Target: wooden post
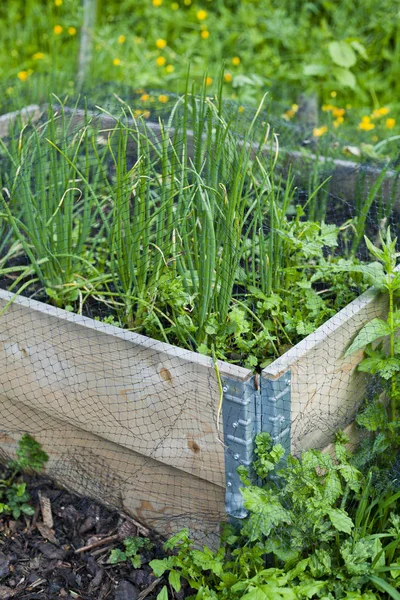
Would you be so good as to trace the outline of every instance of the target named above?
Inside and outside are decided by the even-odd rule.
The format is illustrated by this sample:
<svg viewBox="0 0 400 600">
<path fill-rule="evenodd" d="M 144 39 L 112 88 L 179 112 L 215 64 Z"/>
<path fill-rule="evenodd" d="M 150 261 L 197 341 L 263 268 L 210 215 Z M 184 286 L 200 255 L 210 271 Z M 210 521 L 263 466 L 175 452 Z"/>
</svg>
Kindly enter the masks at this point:
<svg viewBox="0 0 400 600">
<path fill-rule="evenodd" d="M 97 6 L 97 0 L 83 0 L 83 23 L 81 32 L 79 56 L 78 67 L 77 84 L 78 90 L 82 89 L 84 82 L 86 78 L 92 57 L 93 30 L 95 25 Z"/>
</svg>

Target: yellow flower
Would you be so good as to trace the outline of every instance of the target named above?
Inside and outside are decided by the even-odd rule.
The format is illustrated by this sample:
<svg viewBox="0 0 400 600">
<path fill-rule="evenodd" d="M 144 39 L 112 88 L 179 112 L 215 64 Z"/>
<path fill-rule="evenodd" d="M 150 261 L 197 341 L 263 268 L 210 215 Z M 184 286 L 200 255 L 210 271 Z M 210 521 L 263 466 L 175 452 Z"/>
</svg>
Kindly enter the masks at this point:
<svg viewBox="0 0 400 600">
<path fill-rule="evenodd" d="M 165 57 L 161 56 L 158 56 L 156 60 L 156 64 L 159 66 L 164 66 L 166 62 L 166 61 Z"/>
<path fill-rule="evenodd" d="M 149 100 L 149 94 L 145 93 L 140 97 L 140 99 L 141 101 L 146 102 Z"/>
<path fill-rule="evenodd" d="M 170 64 L 166 66 L 166 71 L 167 73 L 171 73 L 174 72 L 175 68 L 172 64 Z"/>
<path fill-rule="evenodd" d="M 149 118 L 151 113 L 150 112 L 149 110 L 144 110 L 142 114 L 143 117 L 145 118 Z"/>
<path fill-rule="evenodd" d="M 168 101 L 168 95 L 162 94 L 158 96 L 158 101 L 161 103 L 167 103 Z"/>
<path fill-rule="evenodd" d="M 291 109 L 289 109 L 282 115 L 282 119 L 283 118 L 288 121 L 289 120 L 294 117 L 295 112 Z"/>
<path fill-rule="evenodd" d="M 208 30 L 204 30 L 200 32 L 202 33 L 200 34 L 202 39 L 207 39 L 209 36 L 210 35 Z"/>
<path fill-rule="evenodd" d="M 391 129 L 393 129 L 396 123 L 395 119 L 393 118 L 390 118 L 386 119 L 386 128 Z"/>
<path fill-rule="evenodd" d="M 179 9 L 179 4 L 177 2 L 173 2 L 171 5 L 171 9 L 175 11 Z"/>
<path fill-rule="evenodd" d="M 372 122 L 371 124 L 371 118 L 368 116 L 363 116 L 361 121 L 358 126 L 360 130 L 367 131 L 369 131 L 375 128 L 375 126 Z"/>
<path fill-rule="evenodd" d="M 234 66 L 238 66 L 239 65 L 241 61 L 239 57 L 236 56 L 232 58 L 232 63 Z"/>
<path fill-rule="evenodd" d="M 323 126 L 316 128 L 313 129 L 313 136 L 316 137 L 320 137 L 324 135 L 328 130 L 327 126 L 323 125 L 325 126 Z"/>
<path fill-rule="evenodd" d="M 245 110 L 244 106 L 239 106 L 238 111 L 239 113 L 243 113 Z"/>
<path fill-rule="evenodd" d="M 55 0 L 55 6 L 61 6 L 63 2 L 63 0 Z"/>
<path fill-rule="evenodd" d="M 167 41 L 164 39 L 160 39 L 162 38 L 158 39 L 157 39 L 155 44 L 158 49 L 162 49 L 167 45 Z"/>
<path fill-rule="evenodd" d="M 137 117 L 141 116 L 143 113 L 143 111 L 142 110 L 138 110 L 138 109 L 134 111 L 134 116 Z"/>
<path fill-rule="evenodd" d="M 62 33 L 63 29 L 64 28 L 60 25 L 55 25 L 53 29 L 53 30 L 56 35 L 60 35 Z"/>
<path fill-rule="evenodd" d="M 333 105 L 329 104 L 326 104 L 322 105 L 322 111 L 327 112 L 334 110 L 336 108 Z"/>
<path fill-rule="evenodd" d="M 22 71 L 18 72 L 17 76 L 20 80 L 21 81 L 26 81 L 29 75 L 28 71 Z"/>
<path fill-rule="evenodd" d="M 184 3 L 186 6 L 190 6 L 192 1 L 193 0 L 184 0 Z"/>
<path fill-rule="evenodd" d="M 158 7 L 162 5 L 162 1 L 164 0 L 152 0 L 152 2 L 153 6 Z"/>
<path fill-rule="evenodd" d="M 205 81 L 206 85 L 209 86 L 212 84 L 213 80 L 212 78 L 208 76 Z"/>
<path fill-rule="evenodd" d="M 120 35 L 118 38 L 118 42 L 119 44 L 123 44 L 124 43 L 126 39 L 125 35 Z"/>
<path fill-rule="evenodd" d="M 343 117 L 343 116 L 345 113 L 345 109 L 341 108 L 334 107 L 332 111 L 332 115 L 335 117 Z"/>
<path fill-rule="evenodd" d="M 227 73 L 224 74 L 224 78 L 225 82 L 229 83 L 230 82 L 232 81 L 232 74 L 227 72 Z"/>
<path fill-rule="evenodd" d="M 76 28 L 72 26 L 68 28 L 68 31 L 67 29 L 69 35 L 72 36 L 76 35 L 77 30 L 76 29 Z"/>
<path fill-rule="evenodd" d="M 196 15 L 198 20 L 200 20 L 201 21 L 206 19 L 208 15 L 207 11 L 203 10 L 199 10 Z"/>
<path fill-rule="evenodd" d="M 291 109 L 294 112 L 292 113 L 296 113 L 297 112 L 299 107 L 298 106 L 297 104 L 292 104 Z"/>
<path fill-rule="evenodd" d="M 344 117 L 342 116 L 338 116 L 333 122 L 333 126 L 336 128 L 338 128 L 344 121 Z"/>
<path fill-rule="evenodd" d="M 332 91 L 330 94 L 331 97 L 334 98 L 337 96 L 337 92 L 336 91 Z"/>
<path fill-rule="evenodd" d="M 41 60 L 45 58 L 45 54 L 42 52 L 38 52 L 34 54 L 33 53 L 32 58 L 34 60 Z"/>
<path fill-rule="evenodd" d="M 119 66 L 121 64 L 121 60 L 118 58 L 114 58 L 113 61 L 113 65 L 115 66 Z"/>
</svg>

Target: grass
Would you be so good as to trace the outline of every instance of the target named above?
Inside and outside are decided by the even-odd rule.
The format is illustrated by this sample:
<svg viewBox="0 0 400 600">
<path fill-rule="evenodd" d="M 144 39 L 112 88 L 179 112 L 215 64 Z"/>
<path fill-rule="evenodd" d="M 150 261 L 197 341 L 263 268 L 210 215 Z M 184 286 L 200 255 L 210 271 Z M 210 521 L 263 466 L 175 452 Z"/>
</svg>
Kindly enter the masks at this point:
<svg viewBox="0 0 400 600">
<path fill-rule="evenodd" d="M 273 0 L 234 2 L 227 0 L 182 1 L 156 0 L 109 2 L 98 0 L 95 18 L 93 63 L 87 75 L 87 90 L 97 81 L 119 83 L 128 82 L 131 87 L 147 91 L 155 88 L 182 93 L 185 85 L 187 64 L 191 63 L 192 75 L 199 83 L 205 71 L 209 72 L 207 88 L 210 95 L 217 90 L 219 66 L 225 61 L 224 94 L 243 106 L 257 106 L 267 90 L 272 98 L 275 116 L 288 118 L 296 124 L 302 123 L 291 107 L 297 105 L 299 92 L 316 93 L 321 110 L 319 128 L 326 126 L 328 132 L 317 135 L 329 137 L 325 146 L 331 147 L 344 140 L 340 147 L 352 158 L 360 154 L 363 161 L 372 157 L 397 156 L 398 89 L 399 39 L 396 23 L 400 0 L 385 0 L 377 11 L 374 1 L 368 0 L 361 7 L 345 0 L 338 8 L 331 3 L 296 3 L 291 0 L 277 3 Z M 79 42 L 83 21 L 82 3 L 78 0 L 13 0 L 0 8 L 0 79 L 4 84 L 3 105 L 5 109 L 19 93 L 34 98 L 47 91 L 75 91 L 78 68 Z M 298 132 L 292 128 L 292 143 L 297 143 Z"/>
</svg>

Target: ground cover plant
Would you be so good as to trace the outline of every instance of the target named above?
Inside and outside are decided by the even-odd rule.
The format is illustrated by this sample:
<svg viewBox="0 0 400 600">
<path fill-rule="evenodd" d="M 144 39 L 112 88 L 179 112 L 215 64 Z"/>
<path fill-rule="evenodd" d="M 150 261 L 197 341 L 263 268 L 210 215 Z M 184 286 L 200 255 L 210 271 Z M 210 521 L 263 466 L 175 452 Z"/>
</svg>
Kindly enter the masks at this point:
<svg viewBox="0 0 400 600">
<path fill-rule="evenodd" d="M 369 250 L 383 267 L 375 275 L 375 287 L 388 295 L 389 307 L 387 320 L 374 319 L 362 328 L 347 350 L 348 355 L 365 347 L 365 356 L 358 369 L 378 376 L 383 385 L 373 398 L 367 399 L 357 418 L 358 426 L 370 434 L 361 436 L 361 445 L 352 453 L 348 448 L 349 439 L 341 432 L 337 434 L 332 454 L 315 450 L 304 451 L 300 457 L 284 456 L 285 452 L 281 444 L 274 445 L 268 432 L 259 434 L 255 441 L 255 458 L 251 468 L 239 467 L 243 485 L 241 491 L 248 514 L 241 525 L 226 527 L 219 551 L 196 549 L 190 539 L 188 530 L 183 530 L 165 543 L 164 548 L 171 553 L 169 557 L 150 562 L 157 575 L 169 574 L 169 585 L 176 591 L 180 590 L 182 581 L 188 582 L 196 599 L 240 598 L 250 600 L 317 598 L 333 600 L 347 598 L 399 600 L 400 554 L 400 494 L 398 461 L 399 441 L 399 398 L 398 389 L 399 369 L 397 352 L 399 277 L 395 269 L 398 253 L 389 229 L 379 248 L 366 239 Z M 387 337 L 389 344 L 372 344 Z"/>
<path fill-rule="evenodd" d="M 323 205 L 316 200 L 322 186 L 311 188 L 305 202 L 297 202 L 293 180 L 280 177 L 276 168 L 278 158 L 277 141 L 259 106 L 246 132 L 237 134 L 231 117 L 222 100 L 222 81 L 219 95 L 213 99 L 208 96 L 206 79 L 199 96 L 187 89 L 155 127 L 123 101 L 116 98 L 113 109 L 75 112 L 56 99 L 38 124 L 28 123 L 1 145 L 3 182 L 1 219 L 5 243 L 2 264 L 3 282 L 13 292 L 23 291 L 70 310 L 101 317 L 106 313 L 108 321 L 162 340 L 251 367 L 263 366 L 315 329 L 369 285 L 371 271 L 356 258 L 369 211 L 384 173 L 353 220 L 326 224 Z M 98 312 L 90 313 L 95 302 Z"/>
</svg>

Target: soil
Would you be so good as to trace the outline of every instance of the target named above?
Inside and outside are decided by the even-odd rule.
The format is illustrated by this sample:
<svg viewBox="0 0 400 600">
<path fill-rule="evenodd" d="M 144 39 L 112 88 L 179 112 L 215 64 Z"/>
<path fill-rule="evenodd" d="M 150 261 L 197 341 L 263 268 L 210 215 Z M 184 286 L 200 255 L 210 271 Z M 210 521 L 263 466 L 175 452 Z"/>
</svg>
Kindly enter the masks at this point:
<svg viewBox="0 0 400 600">
<path fill-rule="evenodd" d="M 50 481 L 42 477 L 25 477 L 35 511 L 32 517 L 22 517 L 17 521 L 8 516 L 0 515 L 0 600 L 54 600 L 155 600 L 163 585 L 167 585 L 169 597 L 182 600 L 189 595 L 190 590 L 183 588 L 177 595 L 163 578 L 156 578 L 148 564 L 153 558 L 163 558 L 162 541 L 127 515 L 109 509 L 88 498 L 78 496 L 58 488 Z M 127 561 L 114 565 L 108 563 L 111 550 L 115 548 L 123 549 L 122 540 L 129 536 L 148 536 L 153 543 L 153 549 L 141 552 L 142 564 L 137 570 Z"/>
</svg>

